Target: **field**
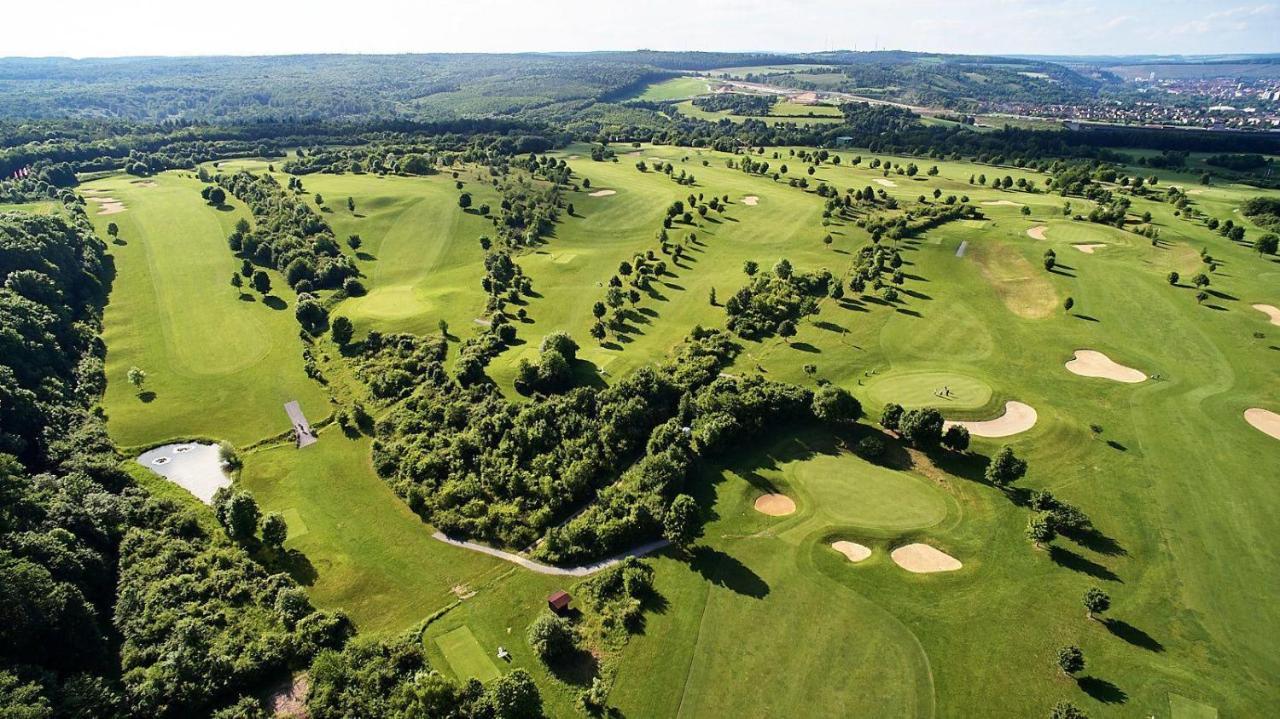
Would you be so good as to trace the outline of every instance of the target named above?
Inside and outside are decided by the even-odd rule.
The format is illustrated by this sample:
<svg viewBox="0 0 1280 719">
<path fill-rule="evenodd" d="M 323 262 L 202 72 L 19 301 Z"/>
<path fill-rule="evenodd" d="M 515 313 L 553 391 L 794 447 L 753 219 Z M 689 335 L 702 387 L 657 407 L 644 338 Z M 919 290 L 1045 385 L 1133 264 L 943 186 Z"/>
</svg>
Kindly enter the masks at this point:
<svg viewBox="0 0 1280 719">
<path fill-rule="evenodd" d="M 1280 265 L 1174 214 L 1172 204 L 1138 198 L 1133 209 L 1150 212 L 1163 241 L 1064 217 L 1058 195 L 995 190 L 968 182 L 977 173 L 1045 181 L 1036 171 L 939 161 L 937 177 L 889 175 L 868 168 L 871 152 L 848 150 L 807 178 L 841 188 L 874 186 L 907 203 L 933 191 L 968 196 L 986 217 L 942 226 L 899 245 L 905 260 L 902 303 L 827 299 L 789 340 L 748 341 L 729 375 L 754 374 L 813 387 L 819 379 L 848 388 L 870 416 L 844 435 L 802 426 L 743 450 L 724 466 L 707 467 L 695 489 L 711 517 L 703 539 L 687 558 L 669 550 L 653 558 L 662 603 L 617 658 L 617 680 L 608 701 L 625 716 L 1042 716 L 1059 699 L 1070 699 L 1094 716 L 1195 716 L 1201 704 L 1228 716 L 1258 716 L 1274 705 L 1280 618 L 1280 545 L 1273 528 L 1280 501 L 1272 486 L 1280 468 L 1276 441 L 1244 423 L 1249 406 L 1280 410 L 1280 339 L 1253 303 L 1280 304 Z M 593 162 L 581 144 L 554 153 L 608 196 L 569 192 L 575 215 L 562 217 L 548 243 L 516 257 L 534 284 L 518 346 L 496 357 L 487 371 L 511 397 L 517 361 L 534 357 L 545 334 L 564 329 L 581 343 L 582 380 L 602 384 L 661 358 L 695 326 L 724 326 L 723 301 L 744 284 L 746 260 L 845 275 L 868 234 L 851 222 L 824 223 L 816 194 L 727 167 L 724 152 L 659 146 L 619 147 L 619 162 Z M 273 276 L 281 309 L 239 298 L 226 281 L 237 266 L 223 239 L 245 208 L 210 208 L 187 173 L 162 173 L 151 187 L 117 175 L 86 186 L 123 202 L 125 212 L 94 215 L 95 226 L 118 222 L 123 243 L 111 247 L 118 272 L 106 321 L 109 429 L 124 446 L 195 433 L 246 445 L 288 429 L 280 403 L 298 398 L 314 423 L 329 413 L 325 390 L 305 376 L 289 290 Z M 551 716 L 573 716 L 576 678 L 550 675 L 532 655 L 523 635 L 549 593 L 567 583 L 441 543 L 370 469 L 370 442 L 328 427 L 313 447 L 270 444 L 248 452 L 239 482 L 290 522 L 290 571 L 307 585 L 317 605 L 346 609 L 362 629 L 384 634 L 410 628 L 442 609 L 423 637 L 433 665 L 460 679 L 527 667 L 543 689 Z M 360 266 L 370 293 L 336 304 L 362 335 L 370 330 L 433 332 L 441 319 L 466 338 L 483 308 L 478 237 L 489 223 L 458 208 L 453 178 L 307 175 L 307 191 L 325 196 L 336 235 L 361 234 Z M 931 456 L 899 448 L 875 465 L 851 453 L 887 401 L 942 408 L 948 418 L 991 419 L 1009 399 L 1030 404 L 1039 414 L 1034 428 L 1003 440 L 974 439 L 974 457 Z M 692 193 L 729 198 L 726 212 L 671 230 L 698 240 L 636 309 L 641 317 L 618 343 L 590 340 L 591 307 L 620 263 L 652 247 L 667 205 Z M 1031 463 L 1024 489 L 1047 489 L 1087 511 L 1099 530 L 1084 543 L 1061 539 L 1039 550 L 1024 538 L 1028 511 L 982 479 L 983 460 L 1006 441 Z M 1063 367 L 1077 349 L 1093 349 L 1156 378 L 1130 385 L 1074 375 Z M 910 542 L 929 543 L 963 562 L 962 570 L 912 575 L 889 560 L 889 550 Z M 1198 209 L 1259 231 L 1232 210 L 1259 189 L 1217 184 L 1191 196 Z M 1165 275 L 1200 273 L 1205 246 L 1219 264 L 1204 304 Z M 1058 673 L 1052 655 L 1063 644 L 1080 644 L 1089 663 L 1077 682 Z M 784 492 L 798 504 L 793 515 L 768 518 L 751 507 L 766 492 Z M 1115 601 L 1103 621 L 1086 620 L 1080 597 L 1096 584 Z M 660 159 L 697 176 L 694 188 L 634 165 Z M 855 565 L 829 546 L 836 539 L 860 542 L 873 554 Z M 805 165 L 782 147 L 761 158 L 799 177 Z M 499 200 L 468 168 L 460 177 L 479 203 Z M 148 370 L 144 399 L 123 378 L 131 365 Z M 1195 175 L 1159 172 L 1161 185 L 1195 186 Z M 1053 273 L 1041 266 L 1049 247 L 1059 260 Z M 498 644 L 512 652 L 510 665 L 493 657 Z M 1080 244 L 1105 244 L 1090 255 L 1073 248 Z"/>
<path fill-rule="evenodd" d="M 683 99 L 707 93 L 709 88 L 706 80 L 694 77 L 678 77 L 649 85 L 634 98 L 637 99 L 656 102 Z"/>
</svg>

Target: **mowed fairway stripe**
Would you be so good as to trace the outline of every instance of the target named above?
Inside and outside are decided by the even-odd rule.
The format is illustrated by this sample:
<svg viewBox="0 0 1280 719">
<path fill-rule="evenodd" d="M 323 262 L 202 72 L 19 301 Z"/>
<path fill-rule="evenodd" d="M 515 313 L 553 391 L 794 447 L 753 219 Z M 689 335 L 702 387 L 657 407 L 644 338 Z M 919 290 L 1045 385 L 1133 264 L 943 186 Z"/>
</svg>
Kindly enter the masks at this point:
<svg viewBox="0 0 1280 719">
<path fill-rule="evenodd" d="M 200 181 L 162 172 L 154 187 L 136 186 L 120 175 L 89 184 L 90 188 L 104 188 L 125 203 L 127 211 L 106 216 L 93 215 L 94 228 L 105 238 L 107 223 L 117 222 L 123 244 L 108 244 L 117 272 L 103 322 L 108 386 L 104 400 L 111 436 L 122 445 L 134 445 L 179 436 L 208 436 L 243 444 L 287 429 L 278 405 L 297 398 L 307 412 L 319 419 L 327 414 L 325 394 L 303 371 L 297 324 L 292 312 L 293 294 L 275 272 L 272 293 L 282 299 L 285 309 L 268 308 L 254 292 L 252 301 L 241 300 L 228 281 L 241 264 L 228 250 L 225 238 L 248 210 L 233 200 L 231 211 L 211 208 L 199 197 Z M 145 402 L 125 380 L 132 365 L 147 372 Z"/>
</svg>

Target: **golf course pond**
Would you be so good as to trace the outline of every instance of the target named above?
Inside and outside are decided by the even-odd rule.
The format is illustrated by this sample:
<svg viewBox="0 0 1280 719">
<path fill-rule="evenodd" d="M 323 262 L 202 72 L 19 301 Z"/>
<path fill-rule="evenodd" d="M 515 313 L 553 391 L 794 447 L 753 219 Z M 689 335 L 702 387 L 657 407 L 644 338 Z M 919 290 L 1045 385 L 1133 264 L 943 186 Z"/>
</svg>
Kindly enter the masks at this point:
<svg viewBox="0 0 1280 719">
<path fill-rule="evenodd" d="M 139 463 L 187 490 L 206 504 L 211 504 L 214 494 L 219 488 L 232 485 L 231 478 L 223 469 L 218 445 L 189 442 L 165 445 L 151 449 L 138 457 Z"/>
</svg>

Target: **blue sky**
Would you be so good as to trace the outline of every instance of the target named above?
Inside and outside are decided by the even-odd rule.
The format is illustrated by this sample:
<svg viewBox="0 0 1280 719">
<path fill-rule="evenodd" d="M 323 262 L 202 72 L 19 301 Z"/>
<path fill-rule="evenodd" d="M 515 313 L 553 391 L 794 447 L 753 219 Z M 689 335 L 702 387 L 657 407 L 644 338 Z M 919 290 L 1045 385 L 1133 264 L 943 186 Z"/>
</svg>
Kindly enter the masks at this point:
<svg viewBox="0 0 1280 719">
<path fill-rule="evenodd" d="M 610 49 L 810 51 L 828 49 L 898 49 L 990 54 L 1195 54 L 1237 52 L 1280 52 L 1280 0 L 1233 1 L 1137 0 L 763 0 L 375 0 L 344 1 L 218 0 L 185 3 L 178 0 L 60 0 L 40 3 L 20 2 L 1 10 L 7 30 L 0 56 L 85 56 L 231 54 L 279 54 L 305 52 L 494 52 Z"/>
</svg>

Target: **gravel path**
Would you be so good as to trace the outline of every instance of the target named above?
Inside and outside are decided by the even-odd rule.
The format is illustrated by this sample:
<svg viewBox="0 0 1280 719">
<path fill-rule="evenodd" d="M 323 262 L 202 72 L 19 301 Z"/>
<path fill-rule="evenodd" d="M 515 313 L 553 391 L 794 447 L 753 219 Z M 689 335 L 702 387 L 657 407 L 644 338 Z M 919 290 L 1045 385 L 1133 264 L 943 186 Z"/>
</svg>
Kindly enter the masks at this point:
<svg viewBox="0 0 1280 719">
<path fill-rule="evenodd" d="M 518 565 L 531 571 L 543 574 L 581 577 L 594 573 L 614 565 L 629 557 L 637 557 L 646 555 L 669 545 L 668 540 L 657 540 L 640 546 L 616 556 L 595 563 L 573 567 L 556 567 L 536 562 L 516 554 L 473 542 L 451 539 L 441 532 L 437 531 L 432 534 L 434 539 L 455 546 L 489 555 Z"/>
</svg>

